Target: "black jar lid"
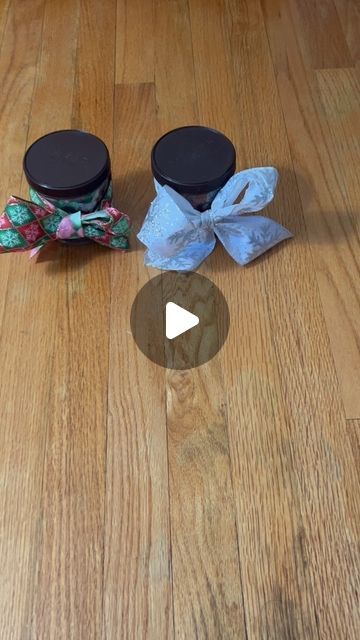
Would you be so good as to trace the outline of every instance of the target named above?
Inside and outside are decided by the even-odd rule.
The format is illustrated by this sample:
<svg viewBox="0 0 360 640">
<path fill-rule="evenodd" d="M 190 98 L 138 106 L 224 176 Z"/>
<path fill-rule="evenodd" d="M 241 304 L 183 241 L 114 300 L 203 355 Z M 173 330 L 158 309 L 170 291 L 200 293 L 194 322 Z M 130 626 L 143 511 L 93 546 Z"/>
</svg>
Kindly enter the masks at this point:
<svg viewBox="0 0 360 640">
<path fill-rule="evenodd" d="M 235 172 L 236 158 L 235 148 L 230 140 L 220 132 L 204 126 L 185 126 L 173 130 L 167 133 L 158 140 L 152 149 L 151 160 L 153 174 L 156 180 L 162 185 L 166 184 L 178 191 L 191 194 L 208 193 L 222 187 Z"/>
<path fill-rule="evenodd" d="M 38 139 L 29 147 L 24 156 L 23 167 L 28 183 L 37 191 L 50 197 L 67 199 L 73 197 L 79 197 L 94 190 L 102 184 L 110 174 L 110 159 L 108 149 L 102 140 L 94 135 L 80 130 L 60 130 L 48 134 Z"/>
</svg>

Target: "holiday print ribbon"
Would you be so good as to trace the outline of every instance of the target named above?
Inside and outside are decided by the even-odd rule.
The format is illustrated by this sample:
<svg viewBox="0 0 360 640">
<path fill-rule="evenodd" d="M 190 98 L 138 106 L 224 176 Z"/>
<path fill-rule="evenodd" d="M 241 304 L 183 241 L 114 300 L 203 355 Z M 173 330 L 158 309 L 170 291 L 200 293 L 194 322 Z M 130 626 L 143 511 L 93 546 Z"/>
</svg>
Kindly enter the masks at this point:
<svg viewBox="0 0 360 640">
<path fill-rule="evenodd" d="M 195 270 L 215 247 L 217 237 L 234 260 L 241 265 L 245 265 L 278 243 L 293 236 L 289 231 L 276 222 L 268 218 L 248 214 L 260 211 L 273 199 L 278 176 L 277 170 L 272 167 L 262 167 L 242 171 L 234 175 L 217 194 L 208 209 L 200 214 L 184 197 L 168 186 L 162 186 L 155 181 L 157 196 L 150 207 L 138 237 L 147 248 L 145 255 L 145 265 L 167 270 L 184 271 Z M 246 190 L 240 202 L 236 203 L 237 197 Z"/>
<path fill-rule="evenodd" d="M 49 242 L 57 240 L 71 240 L 79 238 L 87 238 L 107 247 L 122 250 L 127 249 L 131 225 L 129 217 L 112 206 L 112 187 L 111 180 L 106 190 L 98 204 L 94 203 L 96 210 L 88 213 L 75 209 L 81 207 L 81 202 L 61 200 L 61 205 L 66 207 L 68 211 L 58 206 L 59 201 L 46 199 L 37 192 L 30 188 L 30 201 L 14 196 L 9 198 L 3 212 L 0 216 L 0 253 L 24 251 L 31 250 L 32 255 L 37 252 Z"/>
</svg>

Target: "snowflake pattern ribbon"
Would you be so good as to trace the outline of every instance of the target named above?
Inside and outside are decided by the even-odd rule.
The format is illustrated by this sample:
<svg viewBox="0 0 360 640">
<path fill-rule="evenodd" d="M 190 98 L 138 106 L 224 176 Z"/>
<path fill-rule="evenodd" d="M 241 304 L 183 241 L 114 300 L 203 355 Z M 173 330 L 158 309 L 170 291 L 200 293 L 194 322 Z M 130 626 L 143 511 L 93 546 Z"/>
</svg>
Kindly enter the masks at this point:
<svg viewBox="0 0 360 640">
<path fill-rule="evenodd" d="M 131 225 L 129 217 L 111 206 L 112 198 L 111 182 L 108 189 L 101 199 L 95 211 L 88 213 L 77 211 L 70 213 L 46 199 L 34 190 L 30 188 L 30 201 L 13 196 L 9 198 L 3 212 L 0 216 L 0 253 L 13 252 L 32 250 L 31 254 L 37 253 L 43 246 L 49 242 L 57 240 L 70 240 L 78 238 L 87 238 L 107 247 L 123 250 L 128 249 L 128 237 L 130 233 Z"/>
<path fill-rule="evenodd" d="M 155 180 L 156 197 L 150 206 L 138 238 L 147 248 L 144 259 L 145 265 L 167 270 L 184 271 L 195 270 L 215 247 L 217 237 L 230 255 L 239 265 L 245 265 L 281 241 L 293 237 L 289 231 L 276 222 L 268 218 L 248 214 L 260 211 L 273 199 L 278 177 L 278 171 L 272 167 L 262 167 L 241 171 L 233 176 L 216 195 L 209 209 L 202 213 L 198 211 L 182 196 L 167 185 L 162 186 Z M 245 189 L 244 195 L 239 203 L 234 204 L 236 200 Z"/>
</svg>

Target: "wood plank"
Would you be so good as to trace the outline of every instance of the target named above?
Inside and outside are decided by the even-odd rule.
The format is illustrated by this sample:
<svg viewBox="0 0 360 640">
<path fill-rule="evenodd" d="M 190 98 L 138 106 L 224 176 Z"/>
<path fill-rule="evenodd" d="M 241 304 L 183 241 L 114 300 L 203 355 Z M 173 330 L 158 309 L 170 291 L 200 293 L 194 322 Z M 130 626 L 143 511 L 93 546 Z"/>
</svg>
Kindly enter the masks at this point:
<svg viewBox="0 0 360 640">
<path fill-rule="evenodd" d="M 103 528 L 104 524 L 109 312 L 110 302 L 110 258 L 109 253 L 93 245 L 84 247 L 57 247 L 50 253 L 44 253 L 43 262 L 54 281 L 54 296 L 48 312 L 52 317 L 50 325 L 53 329 L 52 363 L 49 381 L 47 431 L 43 476 L 42 517 L 38 525 L 39 548 L 36 575 L 36 592 L 33 605 L 34 614 L 32 632 L 35 638 L 100 638 L 102 631 L 103 607 Z M 34 138 L 47 129 L 76 126 L 105 136 L 111 149 L 112 137 L 112 90 L 108 99 L 101 100 L 108 90 L 107 77 L 102 75 L 102 60 L 98 54 L 103 37 L 97 26 L 92 2 L 68 2 L 66 7 L 49 2 L 46 7 L 44 35 L 39 77 L 34 100 L 31 133 Z M 115 4 L 112 11 L 109 3 L 101 26 L 107 33 L 107 68 L 114 71 L 115 43 L 114 26 Z M 97 84 L 97 95 L 89 96 L 89 83 L 93 88 L 93 77 Z M 53 52 L 55 47 L 58 54 L 56 74 Z M 59 86 L 58 76 L 68 79 Z M 88 42 L 87 32 L 91 38 L 91 47 Z"/>
<path fill-rule="evenodd" d="M 358 390 L 360 383 L 360 318 L 358 314 L 360 301 L 360 284 L 359 280 L 360 262 L 359 250 L 360 246 L 360 224 L 358 212 L 360 197 L 360 180 L 357 168 L 360 164 L 360 107 L 359 103 L 360 87 L 360 78 L 354 69 L 330 69 L 316 72 L 317 91 L 314 92 L 319 120 L 322 129 L 325 151 L 331 159 L 337 182 L 337 186 L 343 200 L 343 207 L 339 212 L 339 216 L 347 217 L 353 229 L 354 241 L 359 248 L 355 256 L 358 276 L 354 278 L 355 286 L 345 294 L 352 306 L 343 304 L 343 287 L 339 281 L 338 298 L 338 305 L 347 313 L 345 326 L 338 326 L 338 312 L 327 314 L 331 344 L 338 370 L 347 417 L 351 418 L 360 417 Z M 346 342 L 342 339 L 345 331 L 347 335 Z"/>
<path fill-rule="evenodd" d="M 289 621 L 291 637 L 341 637 L 346 628 L 348 638 L 356 638 L 359 627 L 357 600 L 357 554 L 356 547 L 359 505 L 354 498 L 358 490 L 357 482 L 330 346 L 318 294 L 317 284 L 293 171 L 280 104 L 278 99 L 266 34 L 263 28 L 232 40 L 239 102 L 243 116 L 241 134 L 247 143 L 249 162 L 256 164 L 262 159 L 260 144 L 272 151 L 274 161 L 282 170 L 276 202 L 269 209 L 269 216 L 276 210 L 282 211 L 282 222 L 295 231 L 295 239 L 259 263 L 260 272 L 269 301 L 268 309 L 274 354 L 278 370 L 285 422 L 281 441 L 286 453 L 283 462 L 290 476 L 287 488 L 292 487 L 293 510 L 298 514 L 297 526 L 294 530 L 293 548 L 301 565 L 296 574 L 305 576 L 312 633 L 305 634 L 307 619 L 303 618 L 301 634 L 298 629 L 298 609 L 289 601 L 285 611 L 294 613 Z M 275 588 L 275 607 L 287 601 L 286 591 L 278 593 Z M 254 87 L 253 76 L 259 80 Z M 273 638 L 281 634 L 274 632 Z"/>
<path fill-rule="evenodd" d="M 116 34 L 116 83 L 150 83 L 154 81 L 154 0 L 148 0 L 118 0 L 117 5 Z"/>
<path fill-rule="evenodd" d="M 289 0 L 282 6 L 291 8 L 297 26 L 299 41 L 305 65 L 309 68 L 315 69 L 345 67 L 351 66 L 352 61 L 340 19 L 333 0 L 322 0 L 315 2 L 311 0 Z"/>
<path fill-rule="evenodd" d="M 30 144 L 37 138 L 51 131 L 71 127 L 71 120 L 69 116 L 72 110 L 75 70 L 74 62 L 77 48 L 79 20 L 79 0 L 63 0 L 61 4 L 46 0 L 40 54 L 38 65 L 32 110 L 30 118 L 28 140 Z"/>
<path fill-rule="evenodd" d="M 0 8 L 0 47 L 2 44 L 3 38 L 9 13 L 10 1 L 12 0 L 5 0 L 1 3 Z"/>
<path fill-rule="evenodd" d="M 355 197 L 354 188 L 350 198 L 341 182 L 336 157 L 328 142 L 328 132 L 321 127 L 318 109 L 318 89 L 313 75 L 306 72 L 299 49 L 295 24 L 285 6 L 271 2 L 264 2 L 266 21 L 276 72 L 277 83 L 282 104 L 305 217 L 307 230 L 313 250 L 313 256 L 322 303 L 335 359 L 337 374 L 340 382 L 347 418 L 357 418 L 360 414 L 360 399 L 356 391 L 360 383 L 360 355 L 358 319 L 360 315 L 359 246 L 356 211 L 351 215 Z M 345 147 L 350 148 L 354 143 L 348 126 Z M 347 112 L 352 120 L 353 106 Z M 339 118 L 343 122 L 348 116 L 344 115 Z M 347 176 L 347 183 L 354 178 Z"/>
<path fill-rule="evenodd" d="M 225 21 L 227 32 L 233 36 L 241 34 L 248 30 L 258 26 L 262 19 L 262 13 L 260 4 L 257 2 L 247 2 L 247 0 L 224 0 L 220 24 Z M 229 41 L 226 49 L 229 49 Z"/>
<path fill-rule="evenodd" d="M 194 68 L 189 15 L 186 2 L 182 0 L 156 0 L 155 7 L 155 82 L 158 107 L 158 117 L 160 133 L 164 133 L 169 129 L 196 123 L 198 119 L 197 111 L 196 90 L 194 83 Z"/>
<path fill-rule="evenodd" d="M 217 123 L 221 131 L 230 137 L 234 136 L 238 117 L 238 109 L 231 65 L 231 53 L 227 42 L 229 32 L 236 32 L 242 22 L 239 18 L 236 22 L 237 9 L 235 3 L 231 13 L 226 11 L 226 2 L 210 2 L 206 14 L 202 15 L 200 3 L 194 0 L 189 2 L 193 38 L 194 68 L 198 101 L 201 111 L 199 115 L 202 124 L 213 126 Z M 216 74 L 216 88 L 213 84 L 214 75 L 214 69 Z M 237 155 L 241 157 L 242 151 L 240 147 Z M 241 14 L 242 20 L 246 18 Z M 201 20 L 203 25 L 200 30 Z M 218 73 L 221 68 L 221 74 Z"/>
<path fill-rule="evenodd" d="M 315 72 L 315 81 L 316 85 L 315 100 L 320 123 L 327 152 L 331 160 L 338 179 L 338 183 L 345 210 L 349 215 L 358 238 L 360 238 L 360 224 L 358 212 L 358 207 L 360 195 L 360 178 L 356 168 L 360 165 L 360 107 L 359 103 L 360 87 L 360 78 L 354 69 L 328 69 Z"/>
<path fill-rule="evenodd" d="M 202 637 L 245 638 L 241 585 L 236 535 L 234 503 L 230 471 L 229 447 L 224 406 L 223 381 L 219 365 L 207 363 L 199 371 L 174 371 L 168 374 L 168 387 L 167 402 L 169 437 L 169 454 L 174 594 L 175 634 L 177 638 Z"/>
<path fill-rule="evenodd" d="M 335 5 L 338 13 L 343 30 L 351 56 L 353 62 L 355 63 L 360 61 L 360 40 L 359 36 L 360 30 L 360 6 L 358 0 L 334 0 Z"/>
<path fill-rule="evenodd" d="M 0 301 L 1 338 L 0 433 L 0 546 L 1 568 L 0 603 L 0 637 L 19 637 L 28 632 L 31 619 L 30 606 L 33 588 L 37 525 L 40 514 L 42 447 L 47 415 L 42 408 L 46 405 L 47 385 L 43 384 L 48 366 L 48 357 L 38 358 L 47 324 L 46 315 L 35 318 L 34 309 L 46 305 L 51 295 L 51 286 L 42 275 L 35 276 L 25 255 L 2 255 L 1 260 Z M 28 126 L 28 115 L 30 111 L 41 37 L 44 4 L 41 0 L 33 2 L 31 7 L 19 1 L 12 2 L 7 17 L 3 38 L 0 65 L 0 73 L 2 88 L 0 103 L 0 124 L 2 133 L 1 170 L 1 198 L 3 203 L 12 193 L 19 194 L 21 185 L 22 159 L 26 146 Z"/>
<path fill-rule="evenodd" d="M 57 638 L 101 637 L 102 618 L 103 550 L 103 531 L 105 487 L 105 453 L 108 362 L 107 358 L 109 290 L 108 255 L 102 251 L 95 255 L 96 247 L 83 247 L 70 257 L 64 249 L 54 270 L 58 297 L 57 304 L 51 305 L 55 334 L 50 374 L 51 388 L 47 402 L 49 409 L 43 479 L 42 518 L 39 523 L 39 555 L 36 574 L 37 587 L 34 605 L 33 637 L 42 638 L 52 637 Z"/>
<path fill-rule="evenodd" d="M 75 66 L 76 70 L 72 125 L 73 128 L 83 128 L 94 133 L 104 140 L 111 151 L 113 142 L 113 112 L 114 94 L 115 54 L 116 0 L 106 0 L 106 6 L 94 0 L 81 0 L 81 9 L 79 21 L 78 48 Z"/>
<path fill-rule="evenodd" d="M 357 471 L 359 477 L 360 475 L 360 420 L 348 420 L 347 425 L 350 439 L 352 447 L 353 454 L 355 461 L 355 468 Z"/>
<path fill-rule="evenodd" d="M 216 358 L 198 369 L 167 372 L 167 412 L 169 459 L 175 637 L 180 638 L 243 638 L 245 634 L 235 519 L 234 497 L 232 489 L 226 416 L 224 410 L 224 388 L 220 363 Z M 186 2 L 161 2 L 156 2 L 156 86 L 159 120 L 162 133 L 174 127 L 198 122 L 198 118 L 190 20 Z M 214 262 L 210 259 L 199 272 L 210 276 Z"/>
<path fill-rule="evenodd" d="M 220 252 L 216 253 L 218 266 L 213 271 L 211 277 L 226 295 L 231 315 L 230 334 L 220 355 L 225 378 L 226 399 L 234 491 L 236 497 L 239 544 L 247 636 L 251 638 L 305 638 L 318 636 L 308 579 L 304 570 L 296 534 L 301 528 L 301 518 L 297 505 L 297 489 L 294 485 L 287 444 L 288 436 L 277 363 L 273 346 L 269 314 L 269 299 L 261 269 L 262 263 L 272 259 L 273 253 L 243 270 Z M 208 31 L 201 30 L 202 16 L 199 3 L 192 2 L 192 15 L 193 32 L 198 34 L 193 43 L 200 114 L 210 125 L 226 131 L 235 143 L 238 153 L 238 168 L 271 164 L 281 159 L 273 156 L 271 147 L 257 134 L 258 118 L 264 117 L 274 135 L 278 135 L 276 125 L 281 108 L 274 106 L 275 116 L 268 117 L 268 103 L 276 101 L 276 90 L 269 92 L 266 84 L 264 97 L 260 99 L 250 82 L 256 69 L 249 67 L 249 52 L 258 47 L 257 60 L 267 59 L 266 36 L 262 29 L 262 15 L 256 3 L 241 3 L 241 13 L 235 5 L 230 19 L 225 19 L 224 3 L 212 3 Z M 271 217 L 281 219 L 281 209 L 277 206 Z M 279 247 L 278 252 L 291 251 L 290 243 Z M 252 115 L 256 99 L 256 109 L 263 108 L 263 114 Z M 295 211 L 301 216 L 299 204 L 294 202 Z M 239 42 L 243 43 L 244 52 L 239 53 Z M 228 96 L 225 103 L 217 96 Z M 219 88 L 213 77 L 221 79 Z M 294 179 L 291 188 L 297 194 Z M 286 136 L 281 140 L 286 149 Z"/>
<path fill-rule="evenodd" d="M 5 202 L 11 193 L 19 193 L 22 173 L 22 159 L 25 149 L 28 123 L 23 114 L 29 112 L 31 104 L 36 69 L 36 65 L 41 35 L 43 2 L 35 2 L 32 21 L 28 20 L 29 11 L 20 6 L 19 2 L 13 2 L 10 8 L 10 2 L 2 2 L 0 9 L 0 42 L 2 46 L 2 53 L 0 63 L 0 76 L 2 80 L 2 90 L 0 104 L 0 124 L 2 132 L 3 145 L 3 152 L 0 157 L 0 169 L 2 178 L 0 188 L 1 201 Z M 13 256 L 4 255 L 1 262 L 0 299 L 0 328 L 4 311 L 9 265 L 13 263 Z M 27 65 L 24 65 L 24 52 L 28 50 Z M 20 24 L 23 19 L 29 24 Z"/>
<path fill-rule="evenodd" d="M 135 637 L 153 639 L 173 637 L 173 621 L 171 587 L 170 535 L 165 404 L 165 370 L 156 367 L 137 349 L 130 331 L 130 314 L 133 301 L 138 291 L 156 272 L 143 266 L 143 253 L 133 235 L 131 253 L 112 257 L 112 287 L 109 386 L 109 412 L 107 450 L 107 492 L 105 528 L 104 637 L 111 639 Z M 152 183 L 149 168 L 149 153 L 156 136 L 156 114 L 154 86 L 150 84 L 116 86 L 115 119 L 115 139 L 121 141 L 114 149 L 114 167 L 116 174 L 116 202 L 133 217 L 135 230 L 139 228 L 152 194 Z"/>
</svg>

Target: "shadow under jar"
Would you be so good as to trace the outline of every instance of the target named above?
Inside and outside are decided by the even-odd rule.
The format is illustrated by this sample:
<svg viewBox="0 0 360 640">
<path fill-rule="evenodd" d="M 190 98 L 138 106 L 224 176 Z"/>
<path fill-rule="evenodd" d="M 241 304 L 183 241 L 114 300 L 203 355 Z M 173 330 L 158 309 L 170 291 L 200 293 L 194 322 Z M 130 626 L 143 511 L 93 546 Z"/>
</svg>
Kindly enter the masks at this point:
<svg viewBox="0 0 360 640">
<path fill-rule="evenodd" d="M 70 214 L 78 212 L 87 213 L 95 211 L 108 190 L 111 179 L 111 164 L 108 150 L 104 142 L 96 136 L 87 132 L 69 129 L 52 132 L 36 140 L 26 151 L 23 162 L 23 168 L 29 187 L 53 204 Z M 87 244 L 91 241 L 85 237 L 60 241 L 71 244 Z"/>
<path fill-rule="evenodd" d="M 225 135 L 218 131 L 204 126 L 186 126 L 172 130 L 161 137 L 155 144 L 152 150 L 151 161 L 153 176 L 161 185 L 168 185 L 188 200 L 194 208 L 201 212 L 209 208 L 217 193 L 235 173 L 236 161 L 236 152 L 233 144 Z"/>
</svg>

